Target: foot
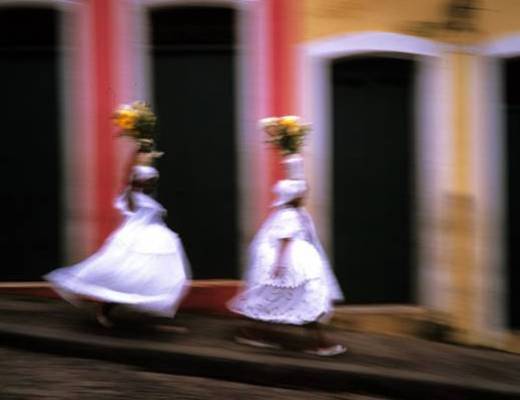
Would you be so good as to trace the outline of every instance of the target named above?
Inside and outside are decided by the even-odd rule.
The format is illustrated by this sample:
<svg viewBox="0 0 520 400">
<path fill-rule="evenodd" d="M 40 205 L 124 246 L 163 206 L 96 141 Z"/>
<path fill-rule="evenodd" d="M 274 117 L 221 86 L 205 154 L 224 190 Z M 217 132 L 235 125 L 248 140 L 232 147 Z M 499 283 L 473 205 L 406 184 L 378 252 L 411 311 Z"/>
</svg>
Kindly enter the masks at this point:
<svg viewBox="0 0 520 400">
<path fill-rule="evenodd" d="M 189 329 L 185 327 L 181 326 L 167 325 L 158 325 L 157 324 L 156 329 L 161 332 L 168 332 L 184 334 L 189 333 Z"/>
<path fill-rule="evenodd" d="M 305 351 L 305 353 L 314 355 L 327 357 L 328 356 L 333 356 L 341 354 L 346 352 L 348 350 L 345 346 L 337 344 L 338 345 L 334 345 L 326 347 L 322 347 L 315 349 L 310 349 Z"/>
<path fill-rule="evenodd" d="M 104 327 L 107 328 L 112 328 L 114 325 L 112 321 L 105 315 L 101 313 L 97 313 L 99 314 L 96 314 L 96 318 L 99 324 Z"/>
<path fill-rule="evenodd" d="M 271 343 L 270 343 L 256 339 L 249 338 L 242 336 L 235 336 L 235 341 L 240 344 L 243 344 L 255 347 L 263 348 L 278 349 L 281 347 L 275 344 Z"/>
</svg>

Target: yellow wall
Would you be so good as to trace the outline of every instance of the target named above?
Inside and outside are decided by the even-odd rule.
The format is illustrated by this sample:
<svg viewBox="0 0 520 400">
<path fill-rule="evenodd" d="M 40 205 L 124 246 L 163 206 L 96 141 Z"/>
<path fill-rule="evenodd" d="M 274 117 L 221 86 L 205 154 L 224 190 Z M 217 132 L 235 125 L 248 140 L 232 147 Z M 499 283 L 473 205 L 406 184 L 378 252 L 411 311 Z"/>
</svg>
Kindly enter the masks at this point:
<svg viewBox="0 0 520 400">
<path fill-rule="evenodd" d="M 304 0 L 304 32 L 303 37 L 305 41 L 351 32 L 364 31 L 390 31 L 395 32 L 402 31 L 408 21 L 432 18 L 435 14 L 436 8 L 440 2 L 439 0 L 311 0 Z"/>
<path fill-rule="evenodd" d="M 477 2 L 480 7 L 475 13 L 472 20 L 476 30 L 469 32 L 455 32 L 444 29 L 433 29 L 428 32 L 423 28 L 430 22 L 439 27 L 446 17 L 443 11 L 449 0 L 303 0 L 301 9 L 302 25 L 301 40 L 305 42 L 364 31 L 385 31 L 418 36 L 453 45 L 446 47 L 445 62 L 451 72 L 451 148 L 453 156 L 450 180 L 443 189 L 444 211 L 442 218 L 446 222 L 441 234 L 449 245 L 445 254 L 451 282 L 442 295 L 449 298 L 448 311 L 457 330 L 457 338 L 464 341 L 478 342 L 480 333 L 476 322 L 478 313 L 486 312 L 477 308 L 477 289 L 474 276 L 478 271 L 475 253 L 476 240 L 475 229 L 476 219 L 476 189 L 473 184 L 474 180 L 472 145 L 473 135 L 471 123 L 472 87 L 471 79 L 473 68 L 478 56 L 472 53 L 472 47 L 508 35 L 520 32 L 520 0 L 481 0 Z"/>
<path fill-rule="evenodd" d="M 303 41 L 311 40 L 350 32 L 369 31 L 381 31 L 405 33 L 410 33 L 418 24 L 425 21 L 436 22 L 443 20 L 443 10 L 447 0 L 303 0 L 303 6 L 301 11 L 303 15 Z M 476 12 L 475 23 L 478 29 L 475 34 L 465 35 L 468 42 L 472 44 L 502 36 L 508 33 L 520 31 L 520 0 L 480 0 L 481 9 Z M 444 32 L 437 38 L 449 42 L 458 40 L 461 35 L 454 35 Z"/>
</svg>

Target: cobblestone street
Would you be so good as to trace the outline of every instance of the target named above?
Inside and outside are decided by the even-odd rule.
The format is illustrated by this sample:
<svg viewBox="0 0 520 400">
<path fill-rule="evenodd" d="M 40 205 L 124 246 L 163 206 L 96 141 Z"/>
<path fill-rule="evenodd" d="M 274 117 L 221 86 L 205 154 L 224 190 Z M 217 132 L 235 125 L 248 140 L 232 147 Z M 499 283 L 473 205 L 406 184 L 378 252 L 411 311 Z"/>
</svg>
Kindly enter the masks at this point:
<svg viewBox="0 0 520 400">
<path fill-rule="evenodd" d="M 106 329 L 97 324 L 92 313 L 87 310 L 79 310 L 60 300 L 13 296 L 0 296 L 0 396 L 0 400 L 37 399 L 239 399 L 412 399 L 445 400 L 518 398 L 519 355 L 487 349 L 466 347 L 414 338 L 362 333 L 330 328 L 326 331 L 340 343 L 348 345 L 348 352 L 332 358 L 320 358 L 290 349 L 259 349 L 236 343 L 233 338 L 238 328 L 248 322 L 241 319 L 201 314 L 179 313 L 173 321 L 144 319 L 117 309 L 114 329 Z M 302 331 L 281 327 L 278 332 L 295 341 L 301 340 Z"/>
<path fill-rule="evenodd" d="M 369 397 L 343 393 L 325 393 L 313 391 L 298 391 L 258 386 L 211 379 L 147 372 L 141 369 L 124 365 L 96 360 L 51 355 L 18 350 L 6 347 L 0 347 L 0 400 L 31 400 L 35 399 L 64 400 L 137 399 L 141 400 L 172 399 L 176 400 L 185 399 L 215 400 L 220 399 L 232 400 L 239 399 L 257 400 L 264 399 L 280 400 L 284 399 L 319 400 L 341 399 L 346 400 L 385 400 L 379 397 Z"/>
</svg>

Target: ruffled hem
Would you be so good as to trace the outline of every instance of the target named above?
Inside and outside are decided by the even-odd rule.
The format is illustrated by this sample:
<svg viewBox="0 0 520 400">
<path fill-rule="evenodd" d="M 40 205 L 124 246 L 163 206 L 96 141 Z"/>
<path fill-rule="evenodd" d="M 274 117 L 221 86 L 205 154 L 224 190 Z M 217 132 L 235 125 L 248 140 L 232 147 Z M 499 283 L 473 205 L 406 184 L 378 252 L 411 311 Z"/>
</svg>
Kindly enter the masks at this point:
<svg viewBox="0 0 520 400">
<path fill-rule="evenodd" d="M 270 285 L 261 285 L 248 288 L 229 302 L 228 307 L 231 311 L 249 318 L 266 322 L 296 325 L 302 325 L 326 319 L 332 315 L 332 305 L 327 292 L 321 280 L 316 279 L 307 281 L 296 287 L 282 287 Z"/>
<path fill-rule="evenodd" d="M 109 302 L 123 304 L 139 310 L 163 316 L 174 316 L 179 304 L 186 292 L 187 288 L 185 279 L 180 281 L 166 293 L 151 295 L 145 295 L 134 293 L 127 293 L 84 282 L 77 278 L 60 274 L 58 277 L 51 273 L 45 277 L 53 286 L 56 291 L 66 300 L 76 305 L 80 304 L 78 296 L 82 296 L 105 302 Z"/>
<path fill-rule="evenodd" d="M 255 284 L 254 286 L 264 286 L 273 287 L 279 289 L 296 289 L 307 284 L 309 282 L 313 280 L 320 280 L 320 276 L 315 278 L 304 278 L 298 281 L 293 280 L 289 279 L 285 279 L 275 278 L 265 279 L 260 283 Z"/>
<path fill-rule="evenodd" d="M 246 310 L 241 310 L 229 309 L 236 313 L 244 316 L 248 318 L 265 322 L 278 324 L 295 325 L 299 326 L 317 322 L 321 322 L 329 320 L 331 316 L 332 311 L 315 316 L 310 317 L 306 318 L 295 318 L 279 316 L 280 317 L 273 316 L 257 315 Z"/>
</svg>

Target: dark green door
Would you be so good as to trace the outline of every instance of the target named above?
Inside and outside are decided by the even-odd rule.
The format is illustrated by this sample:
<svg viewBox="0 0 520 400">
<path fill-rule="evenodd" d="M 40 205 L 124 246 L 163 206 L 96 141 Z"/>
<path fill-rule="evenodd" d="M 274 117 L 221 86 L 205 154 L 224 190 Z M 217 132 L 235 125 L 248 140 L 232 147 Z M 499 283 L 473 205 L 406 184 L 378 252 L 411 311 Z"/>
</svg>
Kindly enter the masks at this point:
<svg viewBox="0 0 520 400">
<path fill-rule="evenodd" d="M 518 244 L 520 239 L 520 195 L 515 191 L 520 189 L 520 141 L 518 136 L 520 132 L 520 57 L 504 61 L 504 107 L 506 126 L 506 152 L 507 156 L 506 167 L 506 204 L 507 238 L 506 242 L 507 250 L 507 289 L 508 315 L 510 329 L 520 329 L 520 252 Z"/>
<path fill-rule="evenodd" d="M 158 146 L 166 153 L 159 163 L 161 175 L 159 199 L 168 210 L 168 223 L 181 236 L 193 269 L 194 278 L 233 278 L 237 276 L 237 227 L 235 93 L 235 15 L 232 9 L 217 7 L 174 7 L 154 9 L 150 15 L 153 38 L 153 59 L 154 101 L 157 112 L 160 137 Z"/>
<path fill-rule="evenodd" d="M 25 7 L 0 7 L 0 107 L 2 115 L 0 128 L 2 132 L 2 152 L 0 164 L 4 183 L 0 192 L 0 204 L 3 216 L 0 249 L 4 259 L 0 273 L 0 280 L 13 281 L 41 280 L 41 275 L 61 265 L 61 226 L 62 222 L 60 165 L 61 161 L 59 117 L 58 56 L 58 12 L 52 9 Z"/>
<path fill-rule="evenodd" d="M 345 293 L 346 301 L 352 304 L 385 303 L 413 303 L 413 276 L 415 271 L 414 204 L 414 101 L 413 97 L 414 81 L 414 62 L 410 60 L 377 57 L 338 59 L 332 63 L 333 105 L 333 206 L 332 211 L 335 270 Z"/>
</svg>

